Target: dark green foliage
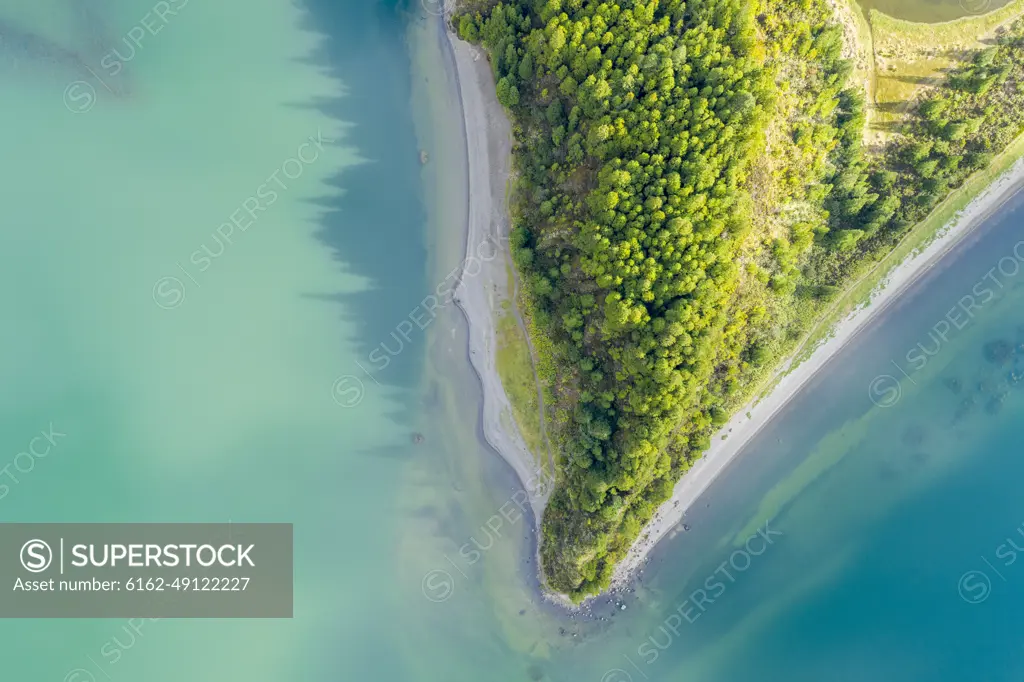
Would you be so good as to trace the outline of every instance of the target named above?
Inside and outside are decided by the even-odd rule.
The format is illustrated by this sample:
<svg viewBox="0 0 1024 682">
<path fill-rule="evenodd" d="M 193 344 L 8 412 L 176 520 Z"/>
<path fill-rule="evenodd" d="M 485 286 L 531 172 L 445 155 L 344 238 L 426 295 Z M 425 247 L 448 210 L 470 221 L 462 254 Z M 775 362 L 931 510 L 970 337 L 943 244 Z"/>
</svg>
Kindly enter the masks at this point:
<svg viewBox="0 0 1024 682">
<path fill-rule="evenodd" d="M 841 214 L 835 222 L 842 226 L 864 226 L 866 238 L 857 249 L 838 255 L 823 251 L 816 254 L 819 264 L 831 263 L 828 268 L 818 268 L 816 272 L 828 275 L 817 279 L 819 284 L 839 285 L 864 262 L 880 257 L 897 243 L 909 227 L 925 218 L 928 213 L 950 190 L 960 186 L 972 173 L 989 165 L 993 153 L 1005 148 L 1024 129 L 1024 22 L 1018 21 L 1000 36 L 996 45 L 982 50 L 950 73 L 945 84 L 917 106 L 913 119 L 903 129 L 901 138 L 888 148 L 883 158 L 873 164 L 875 170 L 858 182 L 865 192 L 880 197 L 850 214 Z"/>
<path fill-rule="evenodd" d="M 526 219 L 512 239 L 517 263 L 530 273 L 531 294 L 553 323 L 547 330 L 558 342 L 559 352 L 577 368 L 573 382 L 582 397 L 564 430 L 563 452 L 568 463 L 545 517 L 544 563 L 551 585 L 570 593 L 591 592 L 607 583 L 612 566 L 656 507 L 670 493 L 674 463 L 664 452 L 670 430 L 695 409 L 707 423 L 728 418 L 721 409 L 709 414 L 697 401 L 710 372 L 736 277 L 734 254 L 737 241 L 749 230 L 750 215 L 738 203 L 748 161 L 756 150 L 767 83 L 752 53 L 756 26 L 749 6 L 730 0 L 709 0 L 684 6 L 681 1 L 559 4 L 556 0 L 537 6 L 498 4 L 476 27 L 494 60 L 499 101 L 514 111 L 520 128 L 516 160 L 525 181 L 521 190 Z"/>
<path fill-rule="evenodd" d="M 613 568 L 678 479 L 710 444 L 710 435 L 745 398 L 752 383 L 771 369 L 855 272 L 889 249 L 952 188 L 991 159 L 1024 125 L 1020 78 L 1024 60 L 1021 26 L 949 76 L 949 85 L 918 107 L 915 122 L 883 156 L 868 158 L 861 145 L 866 113 L 863 93 L 846 85 L 852 66 L 841 57 L 842 32 L 828 21 L 828 6 L 796 0 L 774 3 L 755 19 L 751 4 L 735 0 L 625 0 L 616 4 L 583 0 L 540 0 L 496 4 L 486 13 L 458 18 L 459 34 L 484 42 L 495 70 L 498 100 L 512 111 L 516 125 L 516 225 L 510 236 L 511 251 L 528 289 L 535 323 L 551 341 L 559 365 L 556 438 L 561 458 L 558 484 L 543 518 L 542 561 L 549 585 L 576 598 L 606 588 Z M 791 225 L 787 237 L 768 240 L 771 268 L 747 262 L 748 277 L 738 265 L 739 249 L 755 226 L 750 174 L 753 159 L 764 151 L 778 72 L 772 59 L 798 61 L 807 108 L 781 126 L 790 145 L 811 159 L 806 167 L 796 165 L 795 197 L 819 211 Z M 796 311 L 785 321 L 766 315 L 764 300 Z"/>
</svg>

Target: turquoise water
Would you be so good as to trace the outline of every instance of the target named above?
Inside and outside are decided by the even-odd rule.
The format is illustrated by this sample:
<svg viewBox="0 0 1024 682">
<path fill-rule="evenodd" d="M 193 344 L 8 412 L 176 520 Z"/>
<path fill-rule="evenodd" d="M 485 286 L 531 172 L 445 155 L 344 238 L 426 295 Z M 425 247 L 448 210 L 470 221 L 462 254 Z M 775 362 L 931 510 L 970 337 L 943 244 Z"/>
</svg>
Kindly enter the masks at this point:
<svg viewBox="0 0 1024 682">
<path fill-rule="evenodd" d="M 6 160 L 0 279 L 2 324 L 0 467 L 8 466 L 0 510 L 2 521 L 283 521 L 295 523 L 295 619 L 278 621 L 155 621 L 139 626 L 118 620 L 2 622 L 5 680 L 82 682 L 101 680 L 399 681 L 882 680 L 1013 680 L 1022 676 L 1019 605 L 1024 576 L 1000 548 L 1024 521 L 1018 507 L 1020 390 L 989 408 L 1009 370 L 985 360 L 985 344 L 999 337 L 1018 343 L 1023 276 L 1009 277 L 964 327 L 936 344 L 928 332 L 1017 242 L 1024 211 L 1019 200 L 844 354 L 764 431 L 688 516 L 693 529 L 658 548 L 635 590 L 597 605 L 595 619 L 571 618 L 536 600 L 531 523 L 517 514 L 493 521 L 520 497 L 514 477 L 479 437 L 480 390 L 466 360 L 466 328 L 457 310 L 442 308 L 420 329 L 399 333 L 414 307 L 461 261 L 465 208 L 465 148 L 436 18 L 415 4 L 175 1 L 159 32 L 125 44 L 156 5 L 137 0 L 0 2 L 0 77 L 5 88 L 0 147 Z M 56 445 L 45 458 L 14 460 L 34 436 L 53 430 Z M 403 345 L 385 369 L 365 372 L 374 347 Z M 921 368 L 906 357 L 920 343 L 932 353 Z"/>
<path fill-rule="evenodd" d="M 1017 197 L 948 263 L 932 270 L 886 317 L 845 352 L 755 440 L 689 516 L 693 531 L 658 550 L 641 591 L 645 624 L 615 623 L 633 639 L 610 664 L 630 672 L 632 679 L 771 680 L 1011 680 L 1021 678 L 1021 601 L 1024 584 L 1015 547 L 1024 548 L 1019 482 L 1024 472 L 1017 448 L 1023 435 L 1024 393 L 1007 376 L 1024 365 L 1021 351 L 1000 367 L 986 359 L 986 345 L 997 340 L 1024 343 L 1024 230 L 1024 197 Z M 695 609 L 692 594 L 768 519 L 773 543 L 752 543 L 753 556 L 736 556 L 719 599 Z M 662 630 L 665 620 L 681 603 L 692 621 Z M 945 317 L 962 301 L 970 309 L 972 294 L 977 307 Z M 943 318 L 957 321 L 943 340 Z"/>
</svg>

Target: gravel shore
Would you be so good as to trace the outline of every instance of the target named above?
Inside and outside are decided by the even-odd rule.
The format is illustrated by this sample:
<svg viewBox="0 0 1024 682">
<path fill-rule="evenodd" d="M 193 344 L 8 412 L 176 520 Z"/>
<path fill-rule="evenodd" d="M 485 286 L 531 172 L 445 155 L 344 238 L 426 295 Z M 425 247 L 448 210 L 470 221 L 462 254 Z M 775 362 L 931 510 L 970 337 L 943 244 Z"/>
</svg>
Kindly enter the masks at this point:
<svg viewBox="0 0 1024 682">
<path fill-rule="evenodd" d="M 483 386 L 483 434 L 486 441 L 513 467 L 528 494 L 538 527 L 551 487 L 542 476 L 534 456 L 527 447 L 517 427 L 496 367 L 497 325 L 504 301 L 511 301 L 513 293 L 509 289 L 511 261 L 508 251 L 509 218 L 506 202 L 506 188 L 510 172 L 512 139 L 510 122 L 496 98 L 494 81 L 490 65 L 483 50 L 452 35 L 446 21 L 446 37 L 451 48 L 455 80 L 458 84 L 465 127 L 469 181 L 466 250 L 463 273 L 456 290 L 456 302 L 468 320 L 470 361 Z"/>
</svg>

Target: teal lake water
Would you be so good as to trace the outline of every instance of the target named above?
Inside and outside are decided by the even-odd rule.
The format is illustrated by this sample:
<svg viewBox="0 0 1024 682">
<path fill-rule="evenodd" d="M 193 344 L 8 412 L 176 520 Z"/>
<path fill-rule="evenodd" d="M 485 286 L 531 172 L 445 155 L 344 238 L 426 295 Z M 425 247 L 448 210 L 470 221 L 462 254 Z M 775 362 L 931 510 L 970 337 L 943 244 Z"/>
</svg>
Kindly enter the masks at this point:
<svg viewBox="0 0 1024 682">
<path fill-rule="evenodd" d="M 295 525 L 295 618 L 290 620 L 160 620 L 142 624 L 119 620 L 0 621 L 6 679 L 40 682 L 300 681 L 469 682 L 813 681 L 1016 681 L 1024 677 L 1024 569 L 1021 497 L 1024 389 L 1012 384 L 1014 367 L 1024 372 L 1024 244 L 1024 200 L 1015 200 L 863 335 L 773 421 L 687 516 L 692 529 L 659 546 L 633 591 L 598 603 L 594 618 L 571 618 L 537 601 L 530 520 L 492 521 L 521 496 L 517 482 L 479 435 L 480 389 L 467 361 L 466 328 L 458 311 L 445 307 L 410 332 L 401 323 L 461 261 L 465 211 L 465 150 L 437 18 L 418 7 L 390 3 L 174 0 L 160 20 L 148 0 L 0 2 L 0 75 L 4 93 L 0 148 L 6 163 L 0 278 L 0 410 L 0 522 L 283 522 Z M 15 459 L 38 434 L 52 432 L 55 444 L 45 457 Z M 367 360 L 383 343 L 392 361 L 383 369 Z M 151 30 L 131 49 L 144 18 Z"/>
</svg>

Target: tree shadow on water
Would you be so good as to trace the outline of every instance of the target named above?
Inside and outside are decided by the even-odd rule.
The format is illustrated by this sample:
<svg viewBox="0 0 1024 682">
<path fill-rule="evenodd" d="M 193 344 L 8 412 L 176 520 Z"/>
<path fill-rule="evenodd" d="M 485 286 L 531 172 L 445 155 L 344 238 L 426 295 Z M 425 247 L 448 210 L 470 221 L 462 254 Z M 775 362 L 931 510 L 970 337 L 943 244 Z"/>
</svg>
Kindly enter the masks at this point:
<svg viewBox="0 0 1024 682">
<path fill-rule="evenodd" d="M 417 146 L 410 103 L 411 63 L 405 38 L 411 0 L 364 1 L 304 0 L 305 28 L 322 35 L 322 42 L 310 60 L 344 86 L 344 94 L 312 105 L 341 124 L 345 131 L 339 143 L 354 151 L 360 160 L 326 181 L 336 191 L 315 201 L 322 214 L 318 237 L 347 271 L 368 281 L 367 290 L 325 297 L 339 303 L 344 319 L 356 322 L 357 361 L 373 374 L 375 382 L 407 388 L 416 383 L 425 344 L 425 332 L 415 329 L 406 340 L 394 332 L 427 293 L 424 227 L 426 223 Z M 383 343 L 393 352 L 376 355 L 390 359 L 385 369 L 366 358 Z M 368 383 L 369 379 L 355 365 L 351 372 Z"/>
<path fill-rule="evenodd" d="M 14 12 L 12 16 L 6 16 L 0 11 L 0 67 L 12 69 L 11 73 L 25 73 L 37 78 L 51 78 L 66 85 L 75 81 L 86 84 L 95 90 L 103 89 L 116 97 L 131 95 L 131 65 L 121 60 L 117 67 L 116 76 L 108 72 L 112 65 L 114 50 L 126 51 L 126 38 L 115 34 L 112 30 L 102 4 L 96 0 L 79 0 L 55 6 L 55 11 L 67 12 L 77 32 L 65 44 L 30 27 L 22 25 Z"/>
</svg>

